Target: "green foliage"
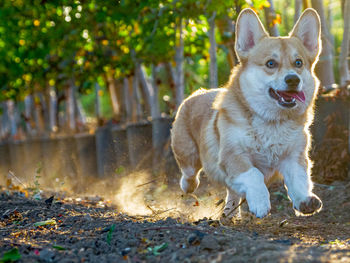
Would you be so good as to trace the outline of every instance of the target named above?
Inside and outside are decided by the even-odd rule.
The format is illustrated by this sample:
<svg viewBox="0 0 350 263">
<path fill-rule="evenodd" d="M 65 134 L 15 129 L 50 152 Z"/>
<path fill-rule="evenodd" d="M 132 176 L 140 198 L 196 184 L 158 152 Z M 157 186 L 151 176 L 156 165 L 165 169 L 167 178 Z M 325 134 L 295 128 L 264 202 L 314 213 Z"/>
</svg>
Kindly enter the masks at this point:
<svg viewBox="0 0 350 263">
<path fill-rule="evenodd" d="M 63 251 L 67 249 L 63 247 L 58 245 L 54 245 L 51 247 L 57 250 Z"/>
<path fill-rule="evenodd" d="M 50 225 L 55 225 L 57 224 L 56 220 L 52 219 L 48 219 L 50 220 L 41 221 L 34 223 L 34 226 L 37 227 L 45 226 Z"/>
<path fill-rule="evenodd" d="M 106 240 L 109 245 L 111 244 L 112 236 L 113 231 L 115 230 L 116 226 L 115 224 L 112 224 L 108 231 L 107 235 Z"/>
<path fill-rule="evenodd" d="M 208 39 L 207 35 L 208 25 L 207 20 L 215 10 L 217 17 L 229 16 L 233 18 L 237 15 L 231 1 L 164 0 L 80 1 L 47 1 L 35 0 L 31 1 L 16 0 L 2 2 L 0 18 L 0 101 L 9 98 L 20 98 L 34 90 L 41 90 L 50 85 L 63 89 L 67 80 L 74 79 L 79 88 L 79 92 L 90 89 L 99 76 L 112 70 L 117 78 L 131 73 L 133 66 L 131 53 L 135 52 L 137 58 L 146 64 L 173 60 L 176 43 L 175 28 L 180 18 L 185 18 L 187 22 L 185 30 L 185 49 L 186 57 L 196 61 L 201 56 L 208 58 Z M 236 1 L 237 5 L 246 5 L 245 1 Z M 267 1 L 255 1 L 257 6 Z"/>
<path fill-rule="evenodd" d="M 0 259 L 0 263 L 16 262 L 17 261 L 21 259 L 21 255 L 16 247 L 4 253 L 3 257 Z"/>
<path fill-rule="evenodd" d="M 156 256 L 160 255 L 161 252 L 165 250 L 168 246 L 168 243 L 163 243 L 160 245 L 152 247 L 148 247 L 147 250 L 151 253 Z"/>
<path fill-rule="evenodd" d="M 2 0 L 0 14 L 0 101 L 10 98 L 19 100 L 29 93 L 42 90 L 49 86 L 54 86 L 58 89 L 64 89 L 68 81 L 73 79 L 81 94 L 90 94 L 94 83 L 101 80 L 106 73 L 112 73 L 116 79 L 132 74 L 134 66 L 132 54 L 145 65 L 174 62 L 175 48 L 179 45 L 176 30 L 181 19 L 185 22 L 184 32 L 186 67 L 186 87 L 188 91 L 202 86 L 206 87 L 208 82 L 209 45 L 208 32 L 209 28 L 208 20 L 215 12 L 217 25 L 227 20 L 235 21 L 239 11 L 246 7 L 252 7 L 261 15 L 263 8 L 269 5 L 268 0 L 256 0 L 252 1 L 238 0 L 234 1 L 222 0 L 213 1 L 207 0 L 162 0 L 76 1 L 61 0 L 48 1 L 36 0 L 30 1 L 18 0 L 8 1 Z M 219 81 L 222 85 L 227 79 L 229 67 L 225 61 L 225 55 L 228 51 L 225 44 L 233 39 L 232 32 L 222 30 L 217 32 L 219 70 Z M 286 5 L 286 1 L 275 0 L 276 12 L 289 18 L 282 17 L 282 24 L 278 27 L 284 36 L 293 26 L 294 5 Z M 340 45 L 342 33 L 340 10 L 336 9 L 332 31 L 335 36 L 335 47 Z"/>
</svg>

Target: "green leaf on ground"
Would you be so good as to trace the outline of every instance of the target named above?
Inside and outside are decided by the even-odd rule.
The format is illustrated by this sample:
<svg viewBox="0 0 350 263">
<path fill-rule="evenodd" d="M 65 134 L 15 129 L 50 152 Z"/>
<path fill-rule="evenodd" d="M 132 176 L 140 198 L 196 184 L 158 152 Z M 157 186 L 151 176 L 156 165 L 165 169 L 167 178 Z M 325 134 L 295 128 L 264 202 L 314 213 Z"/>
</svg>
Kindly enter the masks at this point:
<svg viewBox="0 0 350 263">
<path fill-rule="evenodd" d="M 21 256 L 17 248 L 14 248 L 6 252 L 5 253 L 2 258 L 1 257 L 0 263 L 10 262 L 14 262 L 22 258 L 21 257 Z"/>
<path fill-rule="evenodd" d="M 51 225 L 55 225 L 57 224 L 55 220 L 53 219 L 48 219 L 50 220 L 41 221 L 34 223 L 34 226 L 38 227 L 39 226 Z"/>
<path fill-rule="evenodd" d="M 112 234 L 115 229 L 116 225 L 114 223 L 110 228 L 107 235 L 107 243 L 110 245 L 112 237 Z"/>
<path fill-rule="evenodd" d="M 151 253 L 153 253 L 153 255 L 157 256 L 161 254 L 159 253 L 163 251 L 168 247 L 168 243 L 161 243 L 163 244 L 153 247 L 148 247 L 147 250 Z"/>
<path fill-rule="evenodd" d="M 52 246 L 54 249 L 61 250 L 65 250 L 67 249 L 63 247 L 58 245 L 54 245 Z"/>
</svg>

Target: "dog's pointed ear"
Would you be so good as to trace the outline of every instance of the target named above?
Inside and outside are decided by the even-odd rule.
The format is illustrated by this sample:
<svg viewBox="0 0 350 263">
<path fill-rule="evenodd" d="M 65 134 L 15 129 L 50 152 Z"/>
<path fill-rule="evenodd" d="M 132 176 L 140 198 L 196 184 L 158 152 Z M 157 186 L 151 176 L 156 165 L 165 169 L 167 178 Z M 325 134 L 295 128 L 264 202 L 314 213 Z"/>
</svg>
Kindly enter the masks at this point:
<svg viewBox="0 0 350 263">
<path fill-rule="evenodd" d="M 290 34 L 291 37 L 296 37 L 300 39 L 305 47 L 309 52 L 310 56 L 314 59 L 318 56 L 321 50 L 321 41 L 320 37 L 321 33 L 321 24 L 319 16 L 315 10 L 311 8 L 307 8 L 303 13 L 298 20 Z"/>
<path fill-rule="evenodd" d="M 249 8 L 242 10 L 238 17 L 236 25 L 236 37 L 235 48 L 237 55 L 240 59 L 244 59 L 248 57 L 248 52 L 263 38 L 268 36 L 268 35 L 263 26 L 259 18 L 255 12 L 252 9 Z"/>
</svg>

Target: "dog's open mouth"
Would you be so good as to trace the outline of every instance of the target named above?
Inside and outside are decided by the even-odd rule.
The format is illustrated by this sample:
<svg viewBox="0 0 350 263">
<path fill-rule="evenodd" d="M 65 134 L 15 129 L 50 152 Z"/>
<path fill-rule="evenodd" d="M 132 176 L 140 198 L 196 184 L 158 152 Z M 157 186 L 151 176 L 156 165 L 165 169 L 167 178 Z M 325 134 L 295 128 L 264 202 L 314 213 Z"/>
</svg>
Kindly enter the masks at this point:
<svg viewBox="0 0 350 263">
<path fill-rule="evenodd" d="M 287 108 L 291 108 L 295 106 L 296 106 L 296 101 L 298 100 L 301 102 L 305 102 L 305 95 L 303 91 L 295 92 L 297 91 L 282 91 L 274 90 L 273 88 L 269 88 L 269 94 L 273 99 L 277 100 L 280 105 Z"/>
</svg>

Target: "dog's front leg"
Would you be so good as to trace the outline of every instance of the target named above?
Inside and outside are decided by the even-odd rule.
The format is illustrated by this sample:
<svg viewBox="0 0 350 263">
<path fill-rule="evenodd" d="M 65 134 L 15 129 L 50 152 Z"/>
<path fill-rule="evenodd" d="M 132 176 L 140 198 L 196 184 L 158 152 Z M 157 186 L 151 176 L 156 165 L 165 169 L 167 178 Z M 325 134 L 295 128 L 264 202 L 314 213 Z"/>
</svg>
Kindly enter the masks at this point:
<svg viewBox="0 0 350 263">
<path fill-rule="evenodd" d="M 268 190 L 264 182 L 264 176 L 257 168 L 253 167 L 248 170 L 236 176 L 229 176 L 225 179 L 227 186 L 246 198 L 250 212 L 252 212 L 256 217 L 261 218 L 266 216 L 269 212 L 271 208 Z"/>
<path fill-rule="evenodd" d="M 300 212 L 305 215 L 310 215 L 317 212 L 321 210 L 322 206 L 322 202 L 316 195 L 312 193 L 312 183 L 307 167 L 307 159 L 304 164 L 299 164 L 296 160 L 292 159 L 286 159 L 281 163 L 280 170 L 284 178 L 285 187 L 287 188 L 289 197 L 292 200 L 294 209 Z"/>
<path fill-rule="evenodd" d="M 228 188 L 234 191 L 241 196 L 245 196 L 250 210 L 255 216 L 261 218 L 267 215 L 271 208 L 268 190 L 264 182 L 264 175 L 255 167 L 251 163 L 248 157 L 236 154 L 231 150 L 227 148 L 223 148 L 219 154 L 220 158 L 219 163 L 225 177 L 223 180 Z"/>
</svg>

